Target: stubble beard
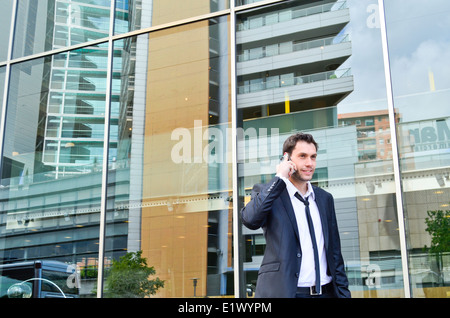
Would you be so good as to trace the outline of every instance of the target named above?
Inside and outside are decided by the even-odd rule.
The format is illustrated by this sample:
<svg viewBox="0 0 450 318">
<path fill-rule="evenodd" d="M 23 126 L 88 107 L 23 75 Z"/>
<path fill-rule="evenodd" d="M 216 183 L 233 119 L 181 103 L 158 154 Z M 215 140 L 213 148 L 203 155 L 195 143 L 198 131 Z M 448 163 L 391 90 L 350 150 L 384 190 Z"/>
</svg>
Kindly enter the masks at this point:
<svg viewBox="0 0 450 318">
<path fill-rule="evenodd" d="M 312 173 L 311 178 L 306 179 L 302 177 L 299 171 L 298 170 L 294 172 L 291 176 L 291 179 L 292 177 L 294 181 L 302 183 L 305 183 L 311 180 L 313 175 Z"/>
</svg>

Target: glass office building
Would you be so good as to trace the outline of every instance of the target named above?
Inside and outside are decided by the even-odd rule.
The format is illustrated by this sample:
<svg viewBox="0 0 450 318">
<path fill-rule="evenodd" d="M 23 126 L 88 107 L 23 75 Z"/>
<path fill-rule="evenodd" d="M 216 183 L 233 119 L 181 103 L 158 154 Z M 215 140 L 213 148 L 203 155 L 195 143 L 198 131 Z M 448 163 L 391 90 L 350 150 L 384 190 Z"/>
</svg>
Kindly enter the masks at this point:
<svg viewBox="0 0 450 318">
<path fill-rule="evenodd" d="M 0 14 L 0 164 L 0 297 L 11 295 L 11 287 L 26 283 L 36 290 L 36 284 L 51 297 L 61 292 L 43 279 L 30 280 L 28 275 L 9 276 L 8 269 L 24 263 L 45 264 L 50 261 L 65 266 L 70 275 L 76 274 L 75 285 L 51 275 L 64 292 L 68 286 L 77 297 L 141 297 L 143 293 L 117 288 L 118 268 L 124 268 L 126 254 L 136 261 L 141 256 L 154 271 L 140 280 L 158 284 L 150 297 L 252 297 L 265 245 L 262 230 L 251 231 L 240 224 L 239 211 L 249 200 L 253 184 L 267 182 L 274 176 L 285 138 L 298 131 L 311 133 L 319 143 L 318 162 L 313 182 L 334 196 L 344 259 L 353 298 L 441 298 L 450 296 L 450 116 L 450 2 L 438 0 L 423 1 L 377 0 L 115 0 L 7 0 Z M 120 278 L 131 285 L 136 278 L 129 265 Z"/>
</svg>

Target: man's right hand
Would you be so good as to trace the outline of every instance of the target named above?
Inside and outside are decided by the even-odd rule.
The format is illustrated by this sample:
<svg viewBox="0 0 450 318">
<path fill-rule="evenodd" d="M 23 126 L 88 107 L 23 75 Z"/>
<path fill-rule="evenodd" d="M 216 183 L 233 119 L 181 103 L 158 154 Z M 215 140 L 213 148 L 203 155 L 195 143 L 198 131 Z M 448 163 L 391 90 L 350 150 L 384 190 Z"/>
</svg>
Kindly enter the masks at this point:
<svg viewBox="0 0 450 318">
<path fill-rule="evenodd" d="M 277 166 L 276 171 L 276 175 L 282 177 L 284 177 L 289 179 L 292 174 L 296 171 L 296 165 L 291 161 L 287 159 L 289 158 L 287 153 L 285 153 L 281 161 Z"/>
</svg>

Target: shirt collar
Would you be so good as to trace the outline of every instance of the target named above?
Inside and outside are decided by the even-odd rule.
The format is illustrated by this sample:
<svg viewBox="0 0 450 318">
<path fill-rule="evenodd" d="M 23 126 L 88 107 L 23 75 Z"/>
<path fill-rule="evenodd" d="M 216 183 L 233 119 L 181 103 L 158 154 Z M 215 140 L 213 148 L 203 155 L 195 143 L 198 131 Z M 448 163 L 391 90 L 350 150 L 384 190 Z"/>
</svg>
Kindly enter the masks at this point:
<svg viewBox="0 0 450 318">
<path fill-rule="evenodd" d="M 311 184 L 308 180 L 307 184 L 308 188 L 306 194 L 303 196 L 298 190 L 292 183 L 289 179 L 286 180 L 287 190 L 288 192 L 290 197 L 293 198 L 296 192 L 297 192 L 304 198 L 311 196 L 311 199 L 315 200 L 315 195 Z"/>
</svg>

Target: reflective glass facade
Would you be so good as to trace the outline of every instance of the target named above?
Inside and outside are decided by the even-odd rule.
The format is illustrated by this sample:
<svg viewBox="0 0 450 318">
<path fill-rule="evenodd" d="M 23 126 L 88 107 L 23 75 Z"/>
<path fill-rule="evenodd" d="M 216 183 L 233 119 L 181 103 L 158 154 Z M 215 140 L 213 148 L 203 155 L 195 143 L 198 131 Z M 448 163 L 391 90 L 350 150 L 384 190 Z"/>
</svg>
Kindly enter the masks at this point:
<svg viewBox="0 0 450 318">
<path fill-rule="evenodd" d="M 262 230 L 250 230 L 240 224 L 239 211 L 249 200 L 253 184 L 268 182 L 275 174 L 284 139 L 298 131 L 311 133 L 320 145 L 313 182 L 334 196 L 344 260 L 353 298 L 444 298 L 450 294 L 449 222 L 450 218 L 450 124 L 448 50 L 450 43 L 449 2 L 433 0 L 424 5 L 419 1 L 379 0 L 314 1 L 172 0 L 59 0 L 45 1 L 13 0 L 0 13 L 0 55 L 0 166 L 0 298 L 25 294 L 32 297 L 252 297 L 265 246 Z"/>
</svg>

